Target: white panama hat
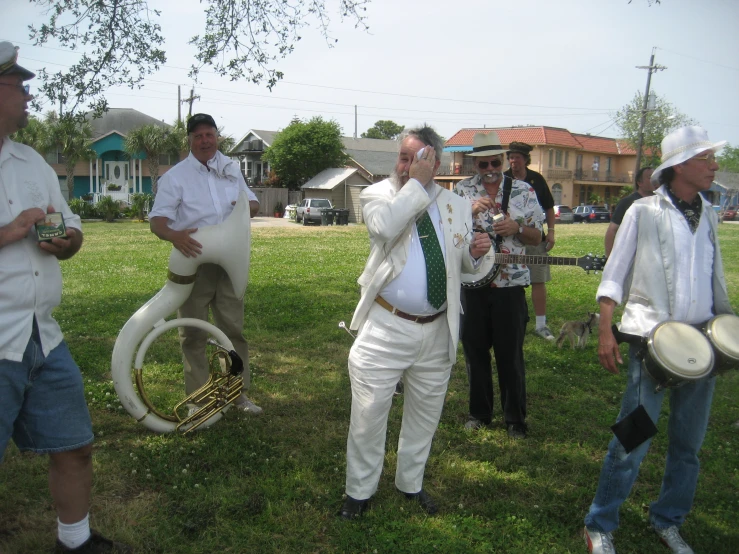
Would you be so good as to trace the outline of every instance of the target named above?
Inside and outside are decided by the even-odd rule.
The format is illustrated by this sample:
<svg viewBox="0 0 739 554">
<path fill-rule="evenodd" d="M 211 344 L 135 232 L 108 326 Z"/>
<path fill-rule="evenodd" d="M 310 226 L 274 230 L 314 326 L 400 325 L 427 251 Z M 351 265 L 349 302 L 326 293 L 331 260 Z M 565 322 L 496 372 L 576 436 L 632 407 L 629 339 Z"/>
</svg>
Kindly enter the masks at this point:
<svg viewBox="0 0 739 554">
<path fill-rule="evenodd" d="M 719 151 L 728 141 L 712 142 L 708 139 L 707 131 L 701 127 L 697 126 L 686 126 L 677 129 L 664 137 L 661 144 L 662 160 L 662 164 L 655 169 L 651 177 L 652 183 L 658 183 L 659 176 L 664 169 L 680 164 L 701 153 L 708 150 L 715 152 Z"/>
<path fill-rule="evenodd" d="M 473 138 L 473 150 L 470 152 L 466 152 L 466 155 L 475 157 L 490 156 L 505 154 L 506 150 L 501 145 L 498 135 L 494 130 L 486 133 L 476 133 Z"/>
</svg>

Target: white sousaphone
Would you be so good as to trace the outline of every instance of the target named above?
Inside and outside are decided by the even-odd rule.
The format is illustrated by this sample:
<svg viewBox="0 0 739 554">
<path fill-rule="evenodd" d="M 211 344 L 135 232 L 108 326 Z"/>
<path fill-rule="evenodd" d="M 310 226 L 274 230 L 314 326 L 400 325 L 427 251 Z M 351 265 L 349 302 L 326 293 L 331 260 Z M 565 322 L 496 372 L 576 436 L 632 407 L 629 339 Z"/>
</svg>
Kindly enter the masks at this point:
<svg viewBox="0 0 739 554">
<path fill-rule="evenodd" d="M 221 418 L 224 411 L 241 395 L 243 362 L 235 352 L 232 343 L 223 332 L 210 323 L 198 319 L 186 318 L 163 321 L 167 317 L 176 312 L 191 294 L 198 266 L 205 263 L 219 264 L 228 274 L 237 295 L 242 298 L 247 287 L 250 259 L 250 212 L 246 193 L 242 191 L 233 210 L 224 222 L 218 225 L 199 228 L 193 236 L 202 246 L 202 253 L 194 258 L 187 258 L 174 247 L 170 255 L 168 279 L 163 288 L 128 320 L 117 337 L 112 356 L 112 375 L 115 389 L 123 406 L 131 416 L 148 428 L 157 432 L 188 431 L 211 425 Z M 157 410 L 149 400 L 144 390 L 142 369 L 146 352 L 154 340 L 170 329 L 189 326 L 196 327 L 209 333 L 215 339 L 208 342 L 216 346 L 220 369 L 211 371 L 209 382 L 175 406 L 174 414 L 164 414 Z M 187 403 L 199 406 L 193 414 L 183 417 L 178 414 Z"/>
</svg>

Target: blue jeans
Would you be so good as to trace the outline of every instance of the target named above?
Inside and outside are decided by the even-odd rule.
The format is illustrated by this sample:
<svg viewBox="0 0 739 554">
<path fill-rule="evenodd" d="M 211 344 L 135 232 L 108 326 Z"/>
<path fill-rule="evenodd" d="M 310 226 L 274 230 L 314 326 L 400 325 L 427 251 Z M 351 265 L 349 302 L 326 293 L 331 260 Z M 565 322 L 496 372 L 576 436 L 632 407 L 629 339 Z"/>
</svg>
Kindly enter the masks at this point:
<svg viewBox="0 0 739 554">
<path fill-rule="evenodd" d="M 650 522 L 654 527 L 663 528 L 682 525 L 692 506 L 700 468 L 698 454 L 706 432 L 715 382 L 715 377 L 709 377 L 670 389 L 670 412 L 668 426 L 668 436 L 669 442 L 665 469 L 659 499 L 650 505 Z M 585 524 L 588 528 L 610 533 L 619 527 L 619 507 L 626 500 L 637 477 L 641 461 L 647 453 L 651 440 L 647 441 L 627 454 L 616 437 L 611 440 L 603 465 L 595 497 L 585 520 Z M 636 357 L 637 348 L 632 345 L 629 350 L 628 383 L 623 399 L 618 422 L 642 404 L 653 421 L 657 423 L 665 390 L 655 393 L 656 383 L 642 367 L 641 360 Z"/>
<path fill-rule="evenodd" d="M 21 451 L 30 451 L 41 454 L 62 452 L 76 449 L 93 442 L 92 424 L 84 395 L 83 383 L 80 370 L 73 360 L 64 340 L 45 357 L 42 350 L 37 326 L 34 320 L 33 331 L 26 348 L 22 361 L 0 360 L 0 459 L 11 436 Z"/>
</svg>

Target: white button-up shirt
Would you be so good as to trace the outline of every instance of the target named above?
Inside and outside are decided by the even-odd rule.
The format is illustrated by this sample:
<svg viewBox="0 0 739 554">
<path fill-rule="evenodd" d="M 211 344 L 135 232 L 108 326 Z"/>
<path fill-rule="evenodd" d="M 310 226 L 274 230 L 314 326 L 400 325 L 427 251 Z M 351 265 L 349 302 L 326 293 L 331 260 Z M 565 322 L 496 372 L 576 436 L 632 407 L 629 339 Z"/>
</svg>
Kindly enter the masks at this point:
<svg viewBox="0 0 739 554">
<path fill-rule="evenodd" d="M 218 151 L 215 156 L 208 162 L 208 169 L 190 153 L 186 159 L 180 162 L 164 174 L 159 181 L 158 189 L 153 208 L 148 217 L 167 217 L 169 228 L 178 231 L 190 228 L 198 228 L 222 223 L 234 209 L 232 203 L 236 201 L 241 191 L 246 191 L 250 201 L 258 201 L 257 197 L 247 186 L 237 163 Z"/>
<path fill-rule="evenodd" d="M 447 306 L 446 302 L 437 309 L 428 302 L 427 295 L 427 281 L 425 257 L 418 233 L 417 226 L 413 224 L 412 231 L 412 236 L 406 263 L 401 273 L 382 290 L 380 296 L 396 308 L 407 313 L 421 316 L 434 314 L 444 310 Z M 445 241 L 440 214 L 436 202 L 432 201 L 428 206 L 427 211 L 433 224 L 446 265 L 446 254 Z M 430 195 L 428 190 L 415 179 L 410 179 L 406 186 L 410 186 L 414 183 Z"/>
<path fill-rule="evenodd" d="M 46 355 L 62 341 L 62 332 L 50 313 L 61 302 L 62 280 L 59 262 L 56 257 L 39 248 L 33 227 L 25 238 L 0 248 L 0 359 L 21 361 L 31 335 L 34 315 L 38 323 L 43 351 Z M 12 141 L 6 137 L 3 141 L 0 153 L 0 227 L 7 226 L 25 209 L 39 208 L 46 212 L 49 205 L 63 214 L 66 227 L 81 230 L 81 219 L 72 213 L 61 194 L 58 178 L 54 171 L 36 151 L 29 147 Z"/>
</svg>

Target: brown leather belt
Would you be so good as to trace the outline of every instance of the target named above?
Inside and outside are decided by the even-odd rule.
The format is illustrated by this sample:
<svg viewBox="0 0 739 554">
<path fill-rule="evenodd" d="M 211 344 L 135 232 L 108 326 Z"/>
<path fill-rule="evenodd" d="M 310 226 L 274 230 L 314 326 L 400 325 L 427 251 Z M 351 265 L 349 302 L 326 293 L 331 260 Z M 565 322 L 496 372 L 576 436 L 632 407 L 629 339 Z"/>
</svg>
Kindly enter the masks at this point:
<svg viewBox="0 0 739 554">
<path fill-rule="evenodd" d="M 444 314 L 446 310 L 437 313 L 429 316 L 417 316 L 406 313 L 395 308 L 389 303 L 381 297 L 377 296 L 375 300 L 378 304 L 393 314 L 401 318 L 414 322 L 422 324 L 429 323 L 437 319 L 440 315 Z"/>
</svg>

